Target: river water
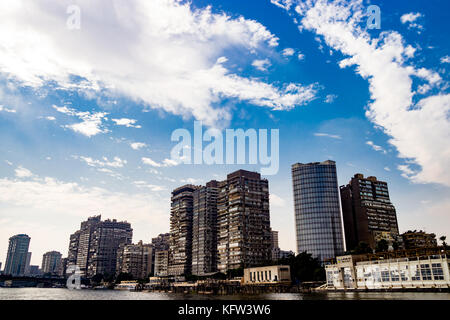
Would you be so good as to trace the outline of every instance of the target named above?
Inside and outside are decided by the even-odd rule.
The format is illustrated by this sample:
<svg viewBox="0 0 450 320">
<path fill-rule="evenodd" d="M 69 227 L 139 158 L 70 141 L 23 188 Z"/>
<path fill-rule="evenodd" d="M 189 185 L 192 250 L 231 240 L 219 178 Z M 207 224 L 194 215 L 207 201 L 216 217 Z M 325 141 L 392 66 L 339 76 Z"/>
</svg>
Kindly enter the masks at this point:
<svg viewBox="0 0 450 320">
<path fill-rule="evenodd" d="M 212 300 L 313 300 L 450 300 L 450 293 L 405 292 L 370 292 L 358 293 L 354 292 L 340 293 L 333 292 L 304 294 L 294 293 L 281 293 L 250 295 L 200 295 L 144 292 L 133 292 L 113 290 L 76 290 L 49 288 L 0 288 L 0 300 Z"/>
</svg>

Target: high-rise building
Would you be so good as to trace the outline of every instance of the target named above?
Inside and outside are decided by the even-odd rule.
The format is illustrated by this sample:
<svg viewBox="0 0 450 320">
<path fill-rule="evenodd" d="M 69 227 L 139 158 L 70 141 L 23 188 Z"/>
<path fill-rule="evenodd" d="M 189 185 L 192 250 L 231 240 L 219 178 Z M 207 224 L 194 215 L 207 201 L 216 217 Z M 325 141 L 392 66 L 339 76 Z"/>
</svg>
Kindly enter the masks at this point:
<svg viewBox="0 0 450 320">
<path fill-rule="evenodd" d="M 12 275 L 17 276 L 21 276 L 25 274 L 27 264 L 28 250 L 30 242 L 30 237 L 25 234 L 19 234 L 9 238 L 9 243 L 6 261 L 5 265 L 4 274 Z"/>
<path fill-rule="evenodd" d="M 218 230 L 218 271 L 223 272 L 232 269 L 262 265 L 271 260 L 271 237 L 269 205 L 269 193 L 268 182 L 266 179 L 262 179 L 259 173 L 240 170 L 228 175 L 226 180 L 219 183 L 219 193 L 217 202 L 218 208 L 217 218 Z"/>
<path fill-rule="evenodd" d="M 70 240 L 68 257 L 70 266 L 75 260 L 82 276 L 92 277 L 97 274 L 110 275 L 114 275 L 116 272 L 117 253 L 120 245 L 125 244 L 131 244 L 132 238 L 132 230 L 131 225 L 127 222 L 119 222 L 115 220 L 109 220 L 101 221 L 101 216 L 90 217 L 87 221 L 82 222 L 80 230 L 71 235 Z"/>
<path fill-rule="evenodd" d="M 376 177 L 370 177 L 366 178 L 361 174 L 355 174 L 348 185 L 340 187 L 342 204 L 344 225 L 347 249 L 352 250 L 361 242 L 368 244 L 372 249 L 376 248 L 378 242 L 383 239 L 391 244 L 396 241 L 399 236 L 399 232 L 395 207 L 391 204 L 387 183 L 382 181 L 378 181 Z"/>
<path fill-rule="evenodd" d="M 172 191 L 171 204 L 170 229 L 169 265 L 168 268 L 168 274 L 177 276 L 191 274 L 192 260 L 192 239 L 193 205 L 193 194 L 199 187 L 192 185 L 185 185 Z"/>
<path fill-rule="evenodd" d="M 337 179 L 336 166 L 335 161 L 327 160 L 329 161 L 311 163 L 305 164 L 299 163 L 292 165 L 292 173 L 296 230 L 297 250 L 297 254 L 305 251 L 311 254 L 322 262 L 344 253 L 344 248 L 338 185 Z"/>
<path fill-rule="evenodd" d="M 49 274 L 47 273 L 54 274 L 58 274 L 60 269 L 62 256 L 60 252 L 54 251 L 49 251 L 51 252 L 46 252 L 43 256 L 41 269 L 43 274 Z"/>
<path fill-rule="evenodd" d="M 64 277 L 66 276 L 68 263 L 68 258 L 62 258 L 61 261 L 59 268 L 58 273 L 59 276 Z"/>
<path fill-rule="evenodd" d="M 156 276 L 163 277 L 168 276 L 169 255 L 169 250 L 159 250 L 155 252 L 155 254 L 154 275 Z"/>
<path fill-rule="evenodd" d="M 28 275 L 30 274 L 31 258 L 32 254 L 33 253 L 29 252 L 28 251 L 26 259 L 24 275 Z"/>
<path fill-rule="evenodd" d="M 117 261 L 116 274 L 125 273 L 131 274 L 135 279 L 146 279 L 153 271 L 153 244 L 145 244 L 141 241 L 139 241 L 138 244 L 124 244 L 120 245 L 117 255 Z"/>
<path fill-rule="evenodd" d="M 217 209 L 218 185 L 218 181 L 211 181 L 204 186 L 198 189 L 193 192 L 193 224 L 192 247 L 192 274 L 197 275 L 203 275 L 217 271 Z"/>
<path fill-rule="evenodd" d="M 271 244 L 272 256 L 272 260 L 275 261 L 279 260 L 281 257 L 281 251 L 279 246 L 278 233 L 280 232 L 272 230 L 271 233 Z"/>
<path fill-rule="evenodd" d="M 158 237 L 152 238 L 152 242 L 154 249 L 154 276 L 167 276 L 168 274 L 169 255 L 169 251 L 170 233 L 167 233 L 158 235 Z"/>
</svg>

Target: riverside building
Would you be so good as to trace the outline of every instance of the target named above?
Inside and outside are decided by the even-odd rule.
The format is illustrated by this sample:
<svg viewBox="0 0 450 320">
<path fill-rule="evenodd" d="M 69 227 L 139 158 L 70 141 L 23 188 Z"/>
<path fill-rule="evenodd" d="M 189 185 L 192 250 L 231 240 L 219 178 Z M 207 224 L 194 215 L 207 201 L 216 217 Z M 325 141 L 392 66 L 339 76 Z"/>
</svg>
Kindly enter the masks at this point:
<svg viewBox="0 0 450 320">
<path fill-rule="evenodd" d="M 18 276 L 22 276 L 29 270 L 26 270 L 30 263 L 29 258 L 32 255 L 28 251 L 30 240 L 31 239 L 28 235 L 24 234 L 19 234 L 9 238 L 9 243 L 6 261 L 4 270 L 4 274 L 9 275 Z"/>
<path fill-rule="evenodd" d="M 336 170 L 336 165 L 334 161 L 328 160 L 323 162 L 317 162 L 305 164 L 299 163 L 292 165 L 292 173 L 296 230 L 297 248 L 297 254 L 306 251 L 323 262 L 343 253 L 344 249 L 343 232 L 342 227 L 338 184 Z"/>
<path fill-rule="evenodd" d="M 351 250 L 355 248 L 359 242 L 365 242 L 374 250 L 380 240 L 385 240 L 391 245 L 395 242 L 400 242 L 401 238 L 399 232 L 395 207 L 391 204 L 387 183 L 379 180 L 375 177 L 364 178 L 363 174 L 355 174 L 348 185 L 340 187 L 341 198 L 342 202 L 343 216 L 347 250 Z"/>
</svg>

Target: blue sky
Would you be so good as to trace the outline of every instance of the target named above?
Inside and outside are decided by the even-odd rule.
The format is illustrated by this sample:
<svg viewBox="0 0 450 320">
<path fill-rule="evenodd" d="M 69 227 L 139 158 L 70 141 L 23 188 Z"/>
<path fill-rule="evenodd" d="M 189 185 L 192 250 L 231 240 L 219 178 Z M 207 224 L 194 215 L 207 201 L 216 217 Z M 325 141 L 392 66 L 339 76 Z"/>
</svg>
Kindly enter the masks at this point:
<svg viewBox="0 0 450 320">
<path fill-rule="evenodd" d="M 192 130 L 194 120 L 202 120 L 206 127 L 229 128 L 280 129 L 280 168 L 278 174 L 268 177 L 271 194 L 271 220 L 273 229 L 279 230 L 281 249 L 295 250 L 294 219 L 290 167 L 294 163 L 331 159 L 337 162 L 339 184 L 344 185 L 356 173 L 375 176 L 389 183 L 391 199 L 396 207 L 401 231 L 420 229 L 449 236 L 450 176 L 447 172 L 450 156 L 448 73 L 450 60 L 447 22 L 450 5 L 445 1 L 298 1 L 294 0 L 222 1 L 193 0 L 190 4 L 173 0 L 137 1 L 61 1 L 57 4 L 42 0 L 28 3 L 2 1 L 0 40 L 0 262 L 5 260 L 8 238 L 17 232 L 31 235 L 32 264 L 40 264 L 43 252 L 54 250 L 67 254 L 69 236 L 87 216 L 101 213 L 103 217 L 128 220 L 134 229 L 134 240 L 150 241 L 156 234 L 169 231 L 170 190 L 186 183 L 202 184 L 212 179 L 224 179 L 226 174 L 241 168 L 260 171 L 259 165 L 186 165 L 170 163 L 171 133 L 178 128 Z M 366 30 L 364 14 L 371 3 L 381 8 L 381 29 Z M 80 29 L 67 26 L 67 7 L 74 3 L 80 8 Z"/>
</svg>

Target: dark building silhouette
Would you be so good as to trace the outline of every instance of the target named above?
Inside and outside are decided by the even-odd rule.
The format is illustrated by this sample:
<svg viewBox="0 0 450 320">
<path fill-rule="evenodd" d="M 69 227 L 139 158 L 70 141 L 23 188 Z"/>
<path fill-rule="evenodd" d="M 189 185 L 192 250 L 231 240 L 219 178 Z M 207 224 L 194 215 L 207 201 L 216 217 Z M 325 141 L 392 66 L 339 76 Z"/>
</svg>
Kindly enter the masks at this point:
<svg viewBox="0 0 450 320">
<path fill-rule="evenodd" d="M 23 276 L 27 271 L 27 264 L 29 266 L 31 254 L 28 250 L 31 238 L 25 234 L 19 234 L 9 238 L 9 243 L 6 261 L 5 265 L 4 274 L 18 276 Z"/>
<path fill-rule="evenodd" d="M 399 233 L 396 212 L 395 208 L 391 202 L 389 196 L 388 186 L 386 182 L 378 181 L 376 177 L 370 177 L 366 178 L 361 174 L 355 174 L 348 185 L 340 187 L 347 250 L 352 250 L 361 242 L 365 242 L 373 249 L 375 249 L 379 241 L 385 239 L 390 245 L 399 239 Z"/>
</svg>

